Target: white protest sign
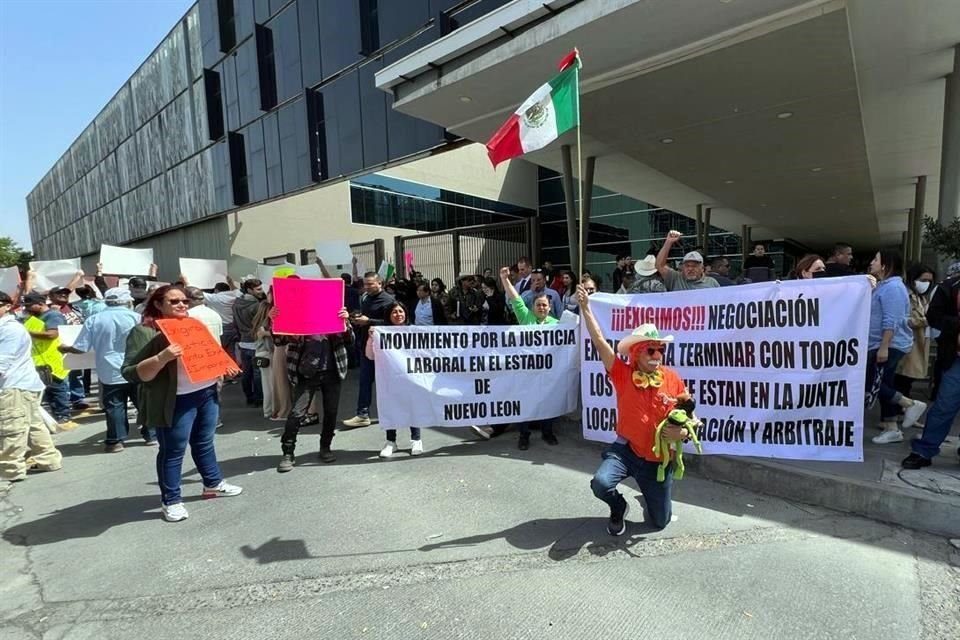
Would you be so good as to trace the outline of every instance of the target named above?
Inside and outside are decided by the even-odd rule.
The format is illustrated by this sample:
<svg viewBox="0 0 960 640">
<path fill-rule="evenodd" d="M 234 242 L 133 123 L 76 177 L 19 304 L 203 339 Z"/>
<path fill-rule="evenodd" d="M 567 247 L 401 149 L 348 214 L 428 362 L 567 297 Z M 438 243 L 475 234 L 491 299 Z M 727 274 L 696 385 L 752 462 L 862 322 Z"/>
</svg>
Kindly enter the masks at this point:
<svg viewBox="0 0 960 640">
<path fill-rule="evenodd" d="M 150 268 L 154 261 L 153 248 L 137 249 L 101 244 L 100 261 L 104 273 L 109 274 L 133 276 L 145 276 L 150 274 Z"/>
<path fill-rule="evenodd" d="M 316 264 L 305 265 L 297 266 L 294 274 L 303 279 L 323 279 L 324 277 L 320 267 Z M 330 274 L 335 278 L 337 274 Z"/>
<path fill-rule="evenodd" d="M 578 378 L 578 329 L 574 326 L 500 326 L 494 327 L 468 326 L 446 327 L 412 326 L 408 327 L 376 327 L 374 341 L 377 394 L 383 400 L 377 405 L 382 428 L 419 427 L 452 427 L 520 422 L 553 418 L 576 410 Z"/>
<path fill-rule="evenodd" d="M 74 354 L 70 353 L 64 354 L 64 363 L 65 367 L 71 370 L 75 370 L 96 369 L 95 352 L 92 350 L 81 354 Z M 58 330 L 60 344 L 68 347 L 72 347 L 76 341 L 83 326 L 84 325 L 59 325 Z"/>
<path fill-rule="evenodd" d="M 81 261 L 79 257 L 70 259 L 42 261 L 34 261 L 29 263 L 30 268 L 35 274 L 34 287 L 39 290 L 44 291 L 57 287 L 66 287 L 75 277 L 77 272 L 81 271 Z"/>
<path fill-rule="evenodd" d="M 14 298 L 20 283 L 19 267 L 13 266 L 14 267 L 0 268 L 0 292 L 4 292 Z"/>
<path fill-rule="evenodd" d="M 202 289 L 213 289 L 216 284 L 226 282 L 228 272 L 226 260 L 219 260 L 188 258 L 179 258 L 180 271 L 190 285 Z"/>
<path fill-rule="evenodd" d="M 698 433 L 704 453 L 791 459 L 863 461 L 864 387 L 871 289 L 865 277 L 856 277 L 790 281 L 659 294 L 624 295 L 594 294 L 589 303 L 607 340 L 619 341 L 643 323 L 654 323 L 662 335 L 675 335 L 675 341 L 666 345 L 664 363 L 682 376 L 697 405 L 696 414 L 703 424 Z M 585 330 L 582 357 L 583 436 L 588 440 L 611 441 L 616 437 L 617 404 L 613 388 Z"/>
<path fill-rule="evenodd" d="M 269 287 L 275 275 L 282 277 L 286 277 L 290 275 L 295 274 L 297 270 L 297 266 L 289 263 L 285 263 L 278 265 L 268 265 L 258 264 L 256 276 L 264 286 Z"/>
<path fill-rule="evenodd" d="M 346 241 L 327 240 L 329 241 L 318 241 L 315 247 L 316 256 L 323 261 L 328 268 L 338 266 L 351 266 L 353 258 L 352 250 Z"/>
</svg>

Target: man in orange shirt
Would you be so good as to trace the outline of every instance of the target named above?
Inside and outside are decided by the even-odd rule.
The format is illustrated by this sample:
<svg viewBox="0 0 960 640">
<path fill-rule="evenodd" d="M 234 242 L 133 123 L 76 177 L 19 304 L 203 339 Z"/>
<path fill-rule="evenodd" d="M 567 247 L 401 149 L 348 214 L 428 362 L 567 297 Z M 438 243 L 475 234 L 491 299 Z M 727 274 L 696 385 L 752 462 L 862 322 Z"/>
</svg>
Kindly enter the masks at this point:
<svg viewBox="0 0 960 640">
<path fill-rule="evenodd" d="M 661 336 L 653 324 L 642 324 L 628 337 L 618 342 L 617 351 L 627 362 L 620 358 L 603 336 L 598 323 L 590 308 L 588 295 L 581 285 L 577 287 L 577 299 L 586 328 L 615 389 L 617 401 L 617 439 L 602 455 L 603 461 L 590 483 L 595 496 L 610 506 L 610 517 L 607 529 L 611 535 L 619 536 L 625 532 L 629 505 L 616 488 L 628 475 L 635 478 L 646 502 L 647 522 L 658 529 L 665 528 L 671 519 L 671 492 L 674 462 L 667 467 L 665 481 L 657 482 L 657 471 L 662 459 L 654 451 L 656 427 L 675 408 L 684 409 L 690 414 L 694 408 L 692 398 L 678 374 L 662 365 L 665 342 L 672 342 L 673 336 Z M 682 441 L 688 438 L 687 428 L 665 425 L 661 432 L 671 441 Z"/>
</svg>

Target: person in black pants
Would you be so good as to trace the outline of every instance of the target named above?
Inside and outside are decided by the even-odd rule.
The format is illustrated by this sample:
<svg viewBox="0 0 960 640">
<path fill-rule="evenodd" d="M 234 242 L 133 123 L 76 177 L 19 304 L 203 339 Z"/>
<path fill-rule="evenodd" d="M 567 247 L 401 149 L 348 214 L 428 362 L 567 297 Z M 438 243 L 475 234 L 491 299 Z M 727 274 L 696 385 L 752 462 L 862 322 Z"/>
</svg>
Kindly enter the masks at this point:
<svg viewBox="0 0 960 640">
<path fill-rule="evenodd" d="M 342 422 L 346 428 L 366 427 L 372 423 L 369 414 L 375 380 L 375 369 L 372 361 L 363 356 L 369 328 L 386 324 L 387 314 L 396 301 L 393 296 L 383 290 L 383 282 L 377 273 L 372 271 L 364 274 L 364 295 L 361 302 L 361 314 L 351 316 L 350 322 L 357 330 L 357 347 L 360 355 L 359 386 L 356 416 Z"/>
<path fill-rule="evenodd" d="M 287 344 L 287 373 L 292 387 L 291 400 L 293 408 L 287 418 L 281 440 L 282 457 L 277 468 L 279 473 L 289 472 L 294 468 L 297 437 L 307 411 L 318 391 L 322 397 L 322 425 L 319 458 L 323 463 L 332 463 L 337 459 L 330 449 L 336 426 L 342 380 L 346 377 L 349 359 L 347 348 L 353 341 L 353 333 L 348 323 L 349 315 L 345 307 L 339 314 L 344 321 L 344 330 L 341 334 L 307 336 L 290 338 Z"/>
</svg>

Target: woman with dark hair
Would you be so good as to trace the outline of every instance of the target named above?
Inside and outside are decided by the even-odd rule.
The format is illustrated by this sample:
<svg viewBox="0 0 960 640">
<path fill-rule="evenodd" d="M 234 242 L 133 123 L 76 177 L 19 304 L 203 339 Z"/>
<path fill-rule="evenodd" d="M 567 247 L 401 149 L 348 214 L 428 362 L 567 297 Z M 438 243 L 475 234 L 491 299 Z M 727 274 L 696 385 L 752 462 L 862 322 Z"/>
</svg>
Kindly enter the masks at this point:
<svg viewBox="0 0 960 640">
<path fill-rule="evenodd" d="M 577 277 L 571 270 L 565 270 L 560 274 L 561 286 L 559 292 L 561 295 L 563 309 L 575 313 L 579 310 L 576 296 Z"/>
<path fill-rule="evenodd" d="M 89 285 L 84 285 L 77 288 L 74 293 L 81 299 L 71 305 L 85 320 L 106 309 L 106 303 L 98 298 L 94 289 Z"/>
<path fill-rule="evenodd" d="M 404 326 L 408 324 L 406 311 L 403 305 L 395 302 L 387 311 L 386 317 L 388 326 Z M 393 429 L 386 429 L 386 442 L 378 457 L 385 459 L 391 457 L 397 450 L 397 431 Z M 417 427 L 410 427 L 411 445 L 411 456 L 420 456 L 423 452 L 423 446 L 421 438 L 421 429 Z M 372 361 L 374 360 L 373 343 L 375 336 L 375 328 L 371 326 L 365 348 L 365 357 Z"/>
<path fill-rule="evenodd" d="M 936 280 L 936 275 L 933 269 L 923 264 L 915 264 L 907 271 L 906 284 L 909 292 L 910 308 L 908 324 L 913 332 L 913 348 L 901 361 L 897 371 L 895 383 L 897 391 L 906 396 L 910 395 L 914 380 L 923 380 L 927 378 L 930 352 L 930 347 L 927 335 L 927 326 L 926 314 L 929 304 L 929 295 Z M 914 426 L 922 427 L 921 423 Z"/>
<path fill-rule="evenodd" d="M 871 440 L 877 444 L 901 442 L 904 437 L 897 423 L 900 410 L 904 410 L 903 428 L 914 426 L 926 408 L 926 404 L 908 397 L 897 391 L 895 385 L 895 375 L 900 361 L 913 347 L 913 333 L 908 324 L 910 313 L 909 295 L 902 278 L 903 266 L 901 255 L 894 250 L 884 249 L 877 252 L 868 270 L 878 283 L 872 295 L 868 341 L 867 386 L 869 391 L 876 377 L 880 376 L 879 398 L 881 409 L 881 434 Z"/>
<path fill-rule="evenodd" d="M 506 301 L 503 292 L 499 291 L 497 287 L 497 282 L 493 277 L 488 277 L 483 279 L 481 286 L 481 291 L 484 296 L 482 325 L 500 326 L 509 324 L 506 311 Z"/>
<path fill-rule="evenodd" d="M 169 522 L 178 522 L 189 517 L 181 496 L 181 479 L 183 459 L 189 442 L 193 460 L 203 480 L 202 498 L 238 496 L 243 490 L 224 481 L 217 460 L 213 442 L 220 406 L 216 379 L 194 384 L 189 380 L 181 359 L 183 352 L 180 346 L 171 344 L 159 329 L 157 321 L 161 319 L 184 319 L 188 317 L 188 302 L 184 291 L 180 286 L 166 285 L 155 289 L 146 301 L 142 324 L 134 327 L 127 338 L 122 374 L 130 382 L 139 384 L 139 408 L 144 424 L 157 428 L 158 451 L 156 464 L 164 519 Z M 231 375 L 240 374 L 236 369 Z"/>
<path fill-rule="evenodd" d="M 825 272 L 826 268 L 824 261 L 818 254 L 808 254 L 799 260 L 790 275 L 788 279 L 812 279 Z"/>
</svg>

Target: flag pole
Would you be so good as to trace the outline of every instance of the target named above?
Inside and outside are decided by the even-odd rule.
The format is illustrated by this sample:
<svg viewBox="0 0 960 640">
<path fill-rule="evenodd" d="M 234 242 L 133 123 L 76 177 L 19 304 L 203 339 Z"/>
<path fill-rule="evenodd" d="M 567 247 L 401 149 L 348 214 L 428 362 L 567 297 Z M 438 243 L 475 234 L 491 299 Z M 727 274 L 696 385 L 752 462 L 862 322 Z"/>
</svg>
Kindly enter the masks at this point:
<svg viewBox="0 0 960 640">
<path fill-rule="evenodd" d="M 581 127 L 578 123 L 577 130 L 577 172 L 579 203 L 579 231 L 578 235 L 580 240 L 577 244 L 578 250 L 578 266 L 579 272 L 578 277 L 582 278 L 582 276 L 585 266 L 584 262 L 585 252 L 584 241 L 585 235 L 582 229 L 584 222 L 584 185 L 582 171 L 582 155 L 581 132 Z"/>
</svg>

